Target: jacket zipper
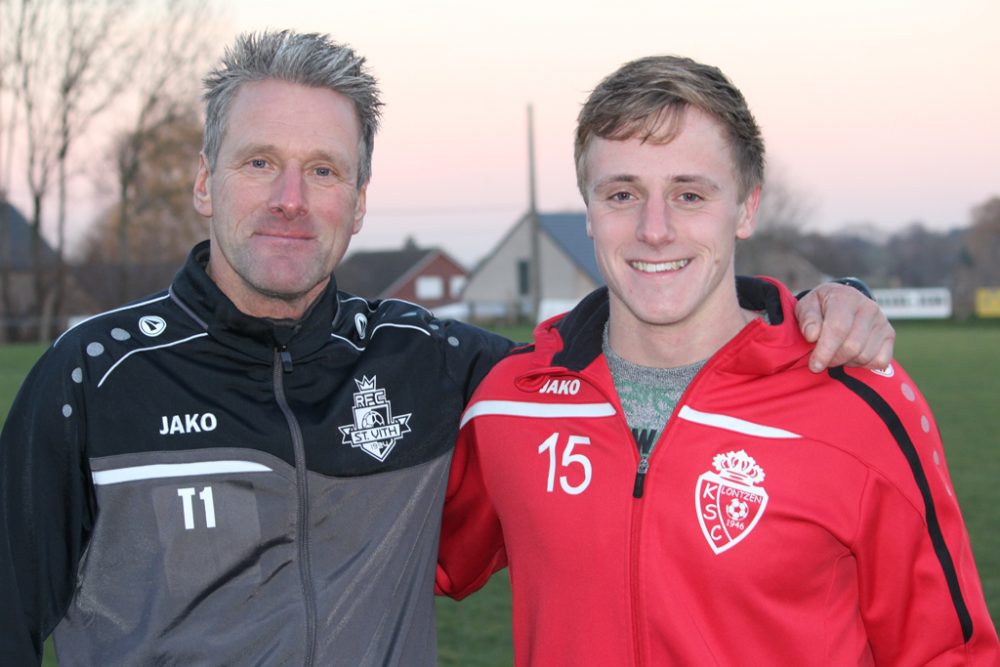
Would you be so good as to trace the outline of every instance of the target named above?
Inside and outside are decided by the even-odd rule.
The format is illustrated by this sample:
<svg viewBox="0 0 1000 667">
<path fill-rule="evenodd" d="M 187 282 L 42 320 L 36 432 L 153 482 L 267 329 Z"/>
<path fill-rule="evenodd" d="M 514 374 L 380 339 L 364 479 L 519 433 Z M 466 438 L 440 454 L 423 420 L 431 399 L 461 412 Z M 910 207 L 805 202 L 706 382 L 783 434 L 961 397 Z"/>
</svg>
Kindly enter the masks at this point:
<svg viewBox="0 0 1000 667">
<path fill-rule="evenodd" d="M 288 403 L 284 390 L 283 375 L 292 371 L 292 358 L 286 347 L 275 348 L 273 366 L 273 379 L 276 401 L 286 419 L 292 439 L 295 464 L 297 495 L 297 536 L 296 543 L 306 620 L 306 636 L 304 666 L 309 667 L 314 663 L 316 636 L 316 602 L 312 582 L 308 527 L 309 515 L 307 475 L 304 444 L 301 428 Z"/>
<path fill-rule="evenodd" d="M 630 551 L 630 581 L 631 619 L 633 638 L 633 664 L 638 667 L 642 665 L 641 635 L 640 630 L 641 606 L 639 599 L 642 589 L 638 579 L 639 543 L 639 535 L 641 528 L 641 512 L 643 504 L 641 498 L 637 497 L 632 507 L 632 525 Z"/>
<path fill-rule="evenodd" d="M 649 439 L 648 441 L 639 445 L 640 456 L 633 488 L 633 497 L 637 499 L 641 498 L 643 494 L 645 478 L 649 468 L 649 461 L 653 447 L 655 443 L 655 439 Z"/>
<path fill-rule="evenodd" d="M 633 655 L 634 665 L 639 666 L 643 665 L 640 623 L 642 606 L 639 597 L 642 593 L 642 587 L 639 581 L 639 548 L 642 525 L 641 521 L 643 504 L 642 500 L 645 480 L 649 467 L 649 462 L 655 440 L 650 440 L 639 447 L 640 456 L 633 488 L 632 521 L 633 528 L 630 532 L 630 592 L 633 638 Z M 632 440 L 631 430 L 626 426 Z"/>
</svg>

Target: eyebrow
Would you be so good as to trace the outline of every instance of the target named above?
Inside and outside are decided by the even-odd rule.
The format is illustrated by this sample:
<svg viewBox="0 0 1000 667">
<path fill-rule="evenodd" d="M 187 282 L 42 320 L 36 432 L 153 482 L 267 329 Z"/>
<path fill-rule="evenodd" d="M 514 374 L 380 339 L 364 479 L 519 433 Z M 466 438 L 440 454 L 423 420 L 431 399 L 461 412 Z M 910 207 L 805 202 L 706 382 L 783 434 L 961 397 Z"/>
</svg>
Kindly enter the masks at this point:
<svg viewBox="0 0 1000 667">
<path fill-rule="evenodd" d="M 679 174 L 670 178 L 671 183 L 686 184 L 693 184 L 708 188 L 713 191 L 717 191 L 721 190 L 720 185 L 710 178 L 704 176 L 692 174 Z M 625 173 L 611 175 L 601 178 L 594 183 L 593 188 L 597 189 L 613 183 L 635 183 L 639 181 L 638 176 Z"/>
<path fill-rule="evenodd" d="M 604 177 L 594 182 L 593 189 L 595 190 L 613 183 L 633 183 L 639 180 L 637 176 L 626 174 L 618 174 Z"/>
<path fill-rule="evenodd" d="M 703 186 L 715 191 L 721 190 L 721 186 L 712 179 L 705 176 L 697 175 L 688 175 L 683 174 L 672 177 L 671 181 L 675 183 L 690 183 Z"/>
<path fill-rule="evenodd" d="M 252 143 L 238 148 L 235 152 L 240 159 L 256 153 L 273 153 L 280 150 L 273 144 Z M 343 158 L 341 157 L 319 149 L 315 149 L 307 154 L 305 160 L 306 162 L 317 161 L 329 162 L 338 165 L 343 165 Z"/>
</svg>

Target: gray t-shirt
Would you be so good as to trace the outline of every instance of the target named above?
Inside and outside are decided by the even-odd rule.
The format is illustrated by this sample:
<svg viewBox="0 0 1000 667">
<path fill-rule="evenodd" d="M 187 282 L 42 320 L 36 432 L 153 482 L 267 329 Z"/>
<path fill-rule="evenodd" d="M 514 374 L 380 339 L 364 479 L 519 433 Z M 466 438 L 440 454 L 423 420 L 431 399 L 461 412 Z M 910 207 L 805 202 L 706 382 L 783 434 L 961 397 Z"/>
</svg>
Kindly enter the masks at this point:
<svg viewBox="0 0 1000 667">
<path fill-rule="evenodd" d="M 627 420 L 641 454 L 648 456 L 660 432 L 665 426 L 683 393 L 707 360 L 702 360 L 689 365 L 673 368 L 658 368 L 642 366 L 625 360 L 612 350 L 608 341 L 608 328 L 607 323 L 604 328 L 602 348 Z"/>
</svg>

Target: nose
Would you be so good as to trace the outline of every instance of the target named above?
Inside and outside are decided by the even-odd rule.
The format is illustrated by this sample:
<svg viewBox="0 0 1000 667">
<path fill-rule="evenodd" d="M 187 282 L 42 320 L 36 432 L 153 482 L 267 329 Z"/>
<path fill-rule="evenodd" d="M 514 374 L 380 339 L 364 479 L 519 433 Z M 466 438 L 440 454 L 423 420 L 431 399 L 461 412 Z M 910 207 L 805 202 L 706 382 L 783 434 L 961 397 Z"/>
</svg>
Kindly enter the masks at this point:
<svg viewBox="0 0 1000 667">
<path fill-rule="evenodd" d="M 672 212 L 667 204 L 658 197 L 650 197 L 643 205 L 636 231 L 636 235 L 639 240 L 650 245 L 658 245 L 671 242 L 675 239 L 675 231 L 672 220 Z"/>
<path fill-rule="evenodd" d="M 300 169 L 290 166 L 283 170 L 273 184 L 270 200 L 268 204 L 270 211 L 276 215 L 280 215 L 290 220 L 303 216 L 308 212 L 308 205 L 306 189 L 304 178 Z"/>
</svg>

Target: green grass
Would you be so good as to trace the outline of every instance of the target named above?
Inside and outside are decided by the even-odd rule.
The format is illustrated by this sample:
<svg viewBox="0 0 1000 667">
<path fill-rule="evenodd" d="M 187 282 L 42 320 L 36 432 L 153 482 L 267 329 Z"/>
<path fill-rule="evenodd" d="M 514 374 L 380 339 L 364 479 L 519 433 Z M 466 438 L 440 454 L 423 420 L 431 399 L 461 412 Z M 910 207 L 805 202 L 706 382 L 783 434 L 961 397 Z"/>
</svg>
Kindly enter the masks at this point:
<svg viewBox="0 0 1000 667">
<path fill-rule="evenodd" d="M 1000 512 L 1000 491 L 996 480 L 1000 479 L 1000 322 L 964 324 L 959 323 L 897 323 L 898 338 L 895 355 L 919 385 L 933 409 L 943 436 L 951 475 L 964 514 L 994 624 L 1000 622 Z M 512 664 L 510 625 L 510 598 L 507 577 L 503 574 L 494 577 L 487 587 L 461 603 L 443 599 L 437 602 L 440 662 L 443 666 L 491 667 Z M 36 345 L 0 346 L 0 415 L 5 415 L 23 376 L 42 350 Z M 506 328 L 501 332 L 516 340 L 529 340 L 530 327 Z M 53 667 L 57 664 L 49 649 L 44 666 Z"/>
<path fill-rule="evenodd" d="M 951 476 L 967 527 L 994 625 L 1000 625 L 1000 491 L 997 482 L 1000 478 L 1000 321 L 958 325 L 943 323 L 897 323 L 896 357 L 916 382 L 933 410 L 941 432 Z"/>
<path fill-rule="evenodd" d="M 439 651 L 439 664 L 443 667 L 496 667 L 513 664 L 511 625 L 511 605 L 509 580 L 506 570 L 492 577 L 485 587 L 460 603 L 447 598 L 438 598 L 436 607 Z"/>
</svg>

